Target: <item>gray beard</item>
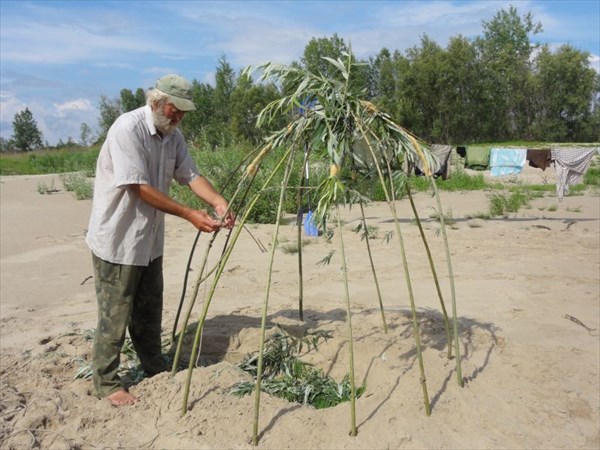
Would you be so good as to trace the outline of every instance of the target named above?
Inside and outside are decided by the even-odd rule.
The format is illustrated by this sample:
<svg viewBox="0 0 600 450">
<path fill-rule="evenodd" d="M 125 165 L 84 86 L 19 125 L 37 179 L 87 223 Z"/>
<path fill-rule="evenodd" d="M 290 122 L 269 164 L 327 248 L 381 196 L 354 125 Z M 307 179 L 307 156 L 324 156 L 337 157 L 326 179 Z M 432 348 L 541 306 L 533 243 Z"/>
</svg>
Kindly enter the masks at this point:
<svg viewBox="0 0 600 450">
<path fill-rule="evenodd" d="M 178 124 L 173 125 L 169 119 L 165 116 L 160 108 L 152 112 L 153 120 L 155 125 L 158 130 L 164 135 L 171 133 L 177 128 Z"/>
</svg>

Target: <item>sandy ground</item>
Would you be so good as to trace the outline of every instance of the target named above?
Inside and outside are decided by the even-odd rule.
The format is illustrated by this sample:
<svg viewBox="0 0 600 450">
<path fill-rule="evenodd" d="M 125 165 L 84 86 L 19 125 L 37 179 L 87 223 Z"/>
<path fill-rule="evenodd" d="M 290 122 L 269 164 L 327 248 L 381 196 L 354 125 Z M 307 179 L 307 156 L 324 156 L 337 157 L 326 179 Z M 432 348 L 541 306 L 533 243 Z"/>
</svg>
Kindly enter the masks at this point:
<svg viewBox="0 0 600 450">
<path fill-rule="evenodd" d="M 366 211 L 369 224 L 377 228 L 377 238 L 371 241 L 389 331 L 385 334 L 364 242 L 352 231 L 360 216 L 357 207 L 343 213 L 352 313 L 356 379 L 367 391 L 356 402 L 357 437 L 350 437 L 350 404 L 319 410 L 262 394 L 261 399 L 258 448 L 293 448 L 443 448 L 447 449 L 514 448 L 600 448 L 599 308 L 600 298 L 600 202 L 597 191 L 589 190 L 582 196 L 567 197 L 560 204 L 553 193 L 532 201 L 530 207 L 504 218 L 473 218 L 487 212 L 490 192 L 442 193 L 443 208 L 456 222 L 447 228 L 455 278 L 463 389 L 457 383 L 455 360 L 446 359 L 446 337 L 440 305 L 425 252 L 406 199 L 397 203 L 417 310 L 431 414 L 425 413 L 407 289 L 397 235 L 385 242 L 386 232 L 395 230 L 386 204 L 371 204 Z M 142 399 L 136 406 L 115 408 L 91 395 L 91 380 L 74 378 L 91 357 L 90 330 L 95 327 L 96 310 L 90 253 L 84 242 L 90 205 L 61 190 L 50 195 L 39 195 L 37 185 L 42 182 L 62 187 L 58 176 L 1 177 L 1 267 L 0 448 L 162 448 L 166 449 L 251 448 L 254 396 L 236 397 L 227 392 L 236 382 L 248 379 L 235 365 L 248 353 L 258 349 L 260 320 L 269 258 L 246 231 L 241 234 L 210 307 L 204 333 L 202 354 L 213 364 L 193 370 L 188 414 L 181 415 L 186 369 L 173 377 L 165 373 L 131 386 L 131 391 Z M 296 228 L 288 223 L 281 230 L 268 309 L 268 327 L 278 325 L 295 336 L 309 329 L 330 331 L 333 337 L 304 357 L 339 381 L 348 370 L 347 322 L 338 235 L 332 239 L 306 237 L 304 248 L 304 322 L 297 319 L 298 278 L 297 255 L 282 251 L 295 238 Z M 165 262 L 165 338 L 170 334 L 182 289 L 183 276 L 195 232 L 185 221 L 168 217 Z M 436 201 L 427 194 L 417 194 L 416 201 L 440 277 L 447 308 L 452 313 L 446 260 L 438 223 L 430 218 Z M 543 172 L 529 168 L 513 182 L 553 182 L 553 168 Z M 274 226 L 248 226 L 256 240 L 270 248 Z M 208 238 L 202 237 L 191 269 L 188 293 L 195 280 Z M 190 326 L 194 329 L 208 288 L 201 286 Z M 334 250 L 330 265 L 316 264 Z M 224 236 L 218 236 L 213 253 L 218 254 Z"/>
</svg>

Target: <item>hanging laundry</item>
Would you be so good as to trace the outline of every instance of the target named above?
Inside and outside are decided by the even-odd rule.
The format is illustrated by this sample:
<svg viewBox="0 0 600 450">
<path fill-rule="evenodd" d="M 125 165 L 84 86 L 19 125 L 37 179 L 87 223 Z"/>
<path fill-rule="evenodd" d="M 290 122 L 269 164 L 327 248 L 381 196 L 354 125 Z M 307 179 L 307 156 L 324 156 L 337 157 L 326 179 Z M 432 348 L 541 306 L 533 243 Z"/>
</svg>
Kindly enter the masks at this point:
<svg viewBox="0 0 600 450">
<path fill-rule="evenodd" d="M 492 148 L 490 152 L 490 161 L 491 175 L 496 176 L 520 174 L 526 162 L 526 155 L 527 153 L 525 149 L 497 148 Z"/>
<path fill-rule="evenodd" d="M 449 175 L 449 158 L 453 147 L 449 145 L 433 144 L 430 149 L 431 154 L 433 154 L 437 159 L 434 165 L 431 169 L 434 177 L 442 176 L 442 179 L 447 179 Z M 415 168 L 415 175 L 423 175 L 423 163 L 419 160 Z"/>
<path fill-rule="evenodd" d="M 594 154 L 599 150 L 596 148 L 555 148 L 550 151 L 555 164 L 555 169 L 557 174 L 556 189 L 558 199 L 561 201 L 565 195 L 569 193 L 569 186 L 580 183 L 580 182 L 588 167 Z"/>
<path fill-rule="evenodd" d="M 550 149 L 535 149 L 527 149 L 527 154 L 526 158 L 529 162 L 529 166 L 540 169 L 545 171 L 545 169 L 551 165 L 552 158 Z"/>
<path fill-rule="evenodd" d="M 464 164 L 465 168 L 477 170 L 487 170 L 489 166 L 490 154 L 490 148 L 474 147 L 466 147 L 466 155 Z"/>
</svg>

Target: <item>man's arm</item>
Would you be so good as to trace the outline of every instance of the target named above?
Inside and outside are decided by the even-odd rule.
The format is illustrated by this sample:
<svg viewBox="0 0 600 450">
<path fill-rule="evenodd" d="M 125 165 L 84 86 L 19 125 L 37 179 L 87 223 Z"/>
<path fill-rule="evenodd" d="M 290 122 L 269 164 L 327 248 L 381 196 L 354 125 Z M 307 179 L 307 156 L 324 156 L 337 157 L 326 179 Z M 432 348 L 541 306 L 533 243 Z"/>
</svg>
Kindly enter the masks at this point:
<svg viewBox="0 0 600 450">
<path fill-rule="evenodd" d="M 179 203 L 174 200 L 160 191 L 149 185 L 143 184 L 132 184 L 127 186 L 145 202 L 157 209 L 166 213 L 180 217 L 188 221 L 201 231 L 210 232 L 217 230 L 222 226 L 222 223 L 212 218 L 207 212 L 193 209 Z M 214 207 L 215 206 L 206 199 L 206 201 Z M 196 181 L 197 177 L 190 185 Z M 213 190 L 216 195 L 219 195 Z"/>
</svg>

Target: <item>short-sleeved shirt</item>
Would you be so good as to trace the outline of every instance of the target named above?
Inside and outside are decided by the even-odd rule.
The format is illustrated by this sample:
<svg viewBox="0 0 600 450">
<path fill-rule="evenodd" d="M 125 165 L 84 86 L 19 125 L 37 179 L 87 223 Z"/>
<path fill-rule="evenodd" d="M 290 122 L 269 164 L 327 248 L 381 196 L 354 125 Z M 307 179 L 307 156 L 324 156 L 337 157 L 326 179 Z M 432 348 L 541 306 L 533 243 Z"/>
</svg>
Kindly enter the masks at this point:
<svg viewBox="0 0 600 450">
<path fill-rule="evenodd" d="M 197 168 L 188 152 L 183 135 L 178 129 L 163 137 L 156 131 L 150 106 L 144 106 L 120 116 L 110 128 L 106 140 L 101 149 L 97 162 L 92 209 L 86 240 L 93 253 L 103 260 L 119 264 L 146 266 L 153 260 L 163 254 L 164 242 L 164 213 L 146 203 L 127 186 L 134 184 L 150 185 L 168 195 L 170 182 L 174 179 L 182 185 L 186 185 L 199 175 Z"/>
</svg>

